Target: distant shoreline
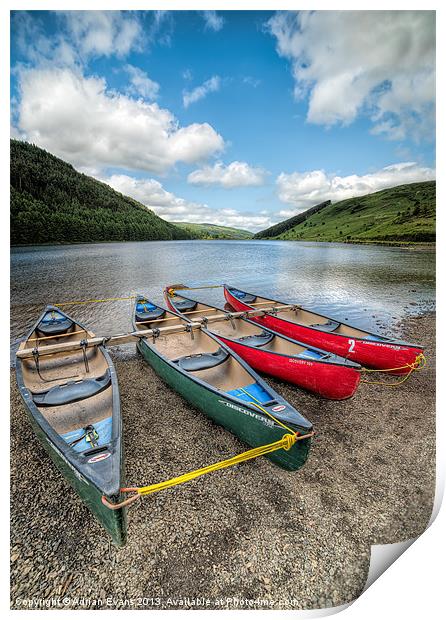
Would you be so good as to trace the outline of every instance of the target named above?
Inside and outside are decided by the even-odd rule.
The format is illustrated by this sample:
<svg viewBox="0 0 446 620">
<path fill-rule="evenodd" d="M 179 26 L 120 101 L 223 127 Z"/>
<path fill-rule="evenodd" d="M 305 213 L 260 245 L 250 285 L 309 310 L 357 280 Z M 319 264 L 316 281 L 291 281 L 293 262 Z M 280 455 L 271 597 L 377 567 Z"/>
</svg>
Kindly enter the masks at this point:
<svg viewBox="0 0 446 620">
<path fill-rule="evenodd" d="M 158 239 L 136 240 L 109 240 L 68 242 L 58 241 L 38 244 L 34 243 L 26 244 L 11 244 L 10 248 L 42 247 L 55 246 L 89 245 L 98 244 L 123 243 L 135 243 L 158 242 L 168 241 L 179 242 L 228 242 L 232 241 L 249 242 L 266 242 L 309 243 L 334 243 L 348 245 L 377 245 L 417 249 L 432 249 L 436 248 L 436 242 L 391 241 L 370 240 L 358 241 L 323 241 L 299 239 L 292 240 L 276 239 L 230 239 L 226 238 L 216 239 L 208 239 L 198 238 L 196 239 Z"/>
</svg>

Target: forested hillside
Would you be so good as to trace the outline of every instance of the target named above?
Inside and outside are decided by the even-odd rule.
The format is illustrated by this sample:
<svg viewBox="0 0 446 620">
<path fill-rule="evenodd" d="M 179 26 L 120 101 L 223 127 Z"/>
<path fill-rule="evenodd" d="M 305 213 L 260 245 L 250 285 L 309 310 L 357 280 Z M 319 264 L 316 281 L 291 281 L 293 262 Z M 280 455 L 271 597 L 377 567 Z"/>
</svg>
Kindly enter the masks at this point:
<svg viewBox="0 0 446 620">
<path fill-rule="evenodd" d="M 93 178 L 78 172 L 69 164 L 42 149 L 25 142 L 11 140 L 11 244 L 67 243 L 105 241 L 133 241 L 167 239 L 187 239 L 193 237 L 188 231 L 163 220 L 143 205 Z"/>
</svg>

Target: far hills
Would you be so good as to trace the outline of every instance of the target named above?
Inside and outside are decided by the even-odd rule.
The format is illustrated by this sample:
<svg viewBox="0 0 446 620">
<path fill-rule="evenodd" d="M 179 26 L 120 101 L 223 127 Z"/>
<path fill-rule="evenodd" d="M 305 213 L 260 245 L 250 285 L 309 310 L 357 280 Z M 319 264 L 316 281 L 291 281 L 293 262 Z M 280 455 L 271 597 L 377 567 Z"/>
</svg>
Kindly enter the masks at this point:
<svg viewBox="0 0 446 620">
<path fill-rule="evenodd" d="M 329 199 L 307 210 L 288 219 L 282 221 L 264 230 L 257 233 L 253 238 L 275 238 L 293 228 L 305 220 L 313 214 L 321 210 L 332 203 Z"/>
<path fill-rule="evenodd" d="M 131 198 L 116 191 L 106 184 L 79 172 L 70 164 L 34 145 L 16 140 L 10 140 L 11 235 L 11 245 L 116 241 L 172 240 L 185 239 L 249 239 L 254 234 L 247 231 L 208 224 L 175 224 L 162 219 L 146 206 Z"/>
<path fill-rule="evenodd" d="M 187 232 L 191 234 L 193 238 L 202 239 L 233 239 L 237 240 L 250 239 L 254 236 L 254 233 L 243 229 L 239 229 L 231 227 L 222 226 L 206 223 L 196 223 L 172 222 L 178 227 L 183 229 Z"/>
<path fill-rule="evenodd" d="M 272 239 L 361 243 L 368 242 L 381 242 L 385 243 L 400 242 L 435 242 L 436 181 L 429 181 L 402 185 L 363 196 L 344 200 L 333 204 L 329 201 L 316 206 L 302 213 L 254 235 L 254 239 Z"/>
<path fill-rule="evenodd" d="M 167 222 L 155 214 L 151 209 L 135 200 L 116 191 L 104 183 L 79 172 L 71 165 L 35 145 L 11 139 L 10 145 L 11 193 L 11 245 L 29 244 L 192 239 L 271 239 L 350 242 L 380 242 L 384 243 L 405 242 L 435 242 L 435 219 L 436 181 L 403 185 L 333 204 L 327 201 L 254 235 L 250 231 L 204 223 Z"/>
</svg>

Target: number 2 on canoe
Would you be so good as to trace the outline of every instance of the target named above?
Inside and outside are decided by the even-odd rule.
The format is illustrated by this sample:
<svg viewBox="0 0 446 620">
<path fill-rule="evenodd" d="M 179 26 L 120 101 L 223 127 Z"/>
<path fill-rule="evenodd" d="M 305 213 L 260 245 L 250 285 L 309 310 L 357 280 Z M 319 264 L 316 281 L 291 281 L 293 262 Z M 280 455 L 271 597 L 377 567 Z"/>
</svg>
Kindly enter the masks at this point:
<svg viewBox="0 0 446 620">
<path fill-rule="evenodd" d="M 355 340 L 353 339 L 349 339 L 348 342 L 350 346 L 349 347 L 348 352 L 354 352 L 355 350 L 354 348 L 355 344 Z"/>
</svg>

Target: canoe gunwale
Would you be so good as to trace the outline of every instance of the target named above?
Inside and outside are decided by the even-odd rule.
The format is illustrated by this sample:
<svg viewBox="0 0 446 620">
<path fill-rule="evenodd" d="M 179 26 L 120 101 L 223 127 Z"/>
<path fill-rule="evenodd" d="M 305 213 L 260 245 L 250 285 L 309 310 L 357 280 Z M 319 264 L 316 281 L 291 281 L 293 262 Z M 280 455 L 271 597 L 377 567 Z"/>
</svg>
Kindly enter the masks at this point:
<svg viewBox="0 0 446 620">
<path fill-rule="evenodd" d="M 358 370 L 362 367 L 358 363 L 326 350 L 305 343 L 292 338 L 260 323 L 248 318 L 238 317 L 238 319 L 246 322 L 252 325 L 257 326 L 261 325 L 262 329 L 270 333 L 291 343 L 296 344 L 310 350 L 329 356 L 327 359 L 312 359 L 307 361 L 318 364 L 329 364 Z M 254 350 L 258 350 L 285 358 L 291 358 L 296 357 L 289 354 L 273 351 L 266 349 L 260 349 L 252 345 L 239 341 L 228 336 L 220 336 L 216 333 L 210 327 L 206 327 L 206 329 L 218 338 L 224 338 L 238 345 Z M 178 309 L 174 312 L 186 320 L 189 320 L 186 315 L 183 315 Z M 180 294 L 176 293 L 177 296 L 193 301 L 197 301 Z M 222 312 L 226 312 L 214 306 L 209 306 Z M 170 302 L 166 293 L 166 300 Z M 198 302 L 204 305 L 209 305 L 202 302 Z M 171 302 L 173 308 L 173 303 Z"/>
<path fill-rule="evenodd" d="M 325 319 L 332 320 L 336 320 L 339 324 L 352 329 L 358 329 L 365 332 L 369 335 L 377 337 L 381 339 L 383 336 L 373 332 L 353 326 L 333 318 L 308 309 L 300 306 L 300 309 L 314 314 Z M 426 348 L 422 345 L 407 342 L 402 340 L 391 339 L 389 340 L 381 340 L 381 344 L 386 344 L 392 346 L 403 346 L 408 348 L 421 349 Z M 267 313 L 268 316 L 273 316 L 278 319 L 291 325 L 296 325 L 317 332 L 328 333 L 313 326 L 291 321 L 278 315 L 276 316 L 271 313 Z M 363 337 L 330 332 L 329 333 L 330 335 L 347 339 L 353 339 L 361 342 L 365 342 L 369 344 L 375 341 L 370 341 L 367 337 Z M 223 286 L 228 295 L 250 309 L 254 309 L 251 305 L 238 299 L 231 293 L 230 289 L 241 290 L 224 284 Z M 272 299 L 263 297 L 262 298 L 277 304 L 282 303 Z M 243 290 L 242 292 L 258 297 L 260 296 Z"/>
</svg>

